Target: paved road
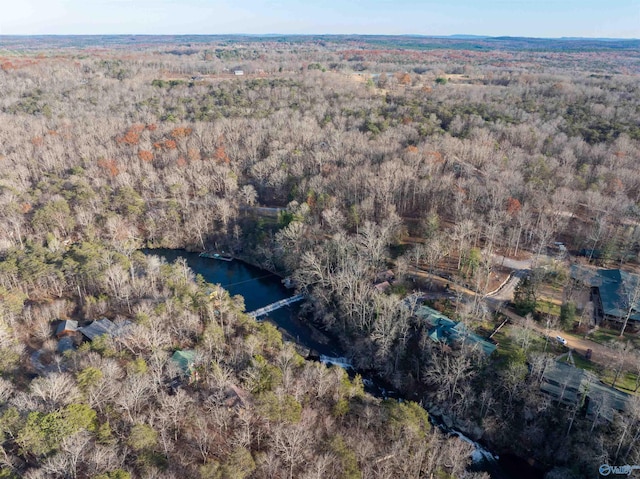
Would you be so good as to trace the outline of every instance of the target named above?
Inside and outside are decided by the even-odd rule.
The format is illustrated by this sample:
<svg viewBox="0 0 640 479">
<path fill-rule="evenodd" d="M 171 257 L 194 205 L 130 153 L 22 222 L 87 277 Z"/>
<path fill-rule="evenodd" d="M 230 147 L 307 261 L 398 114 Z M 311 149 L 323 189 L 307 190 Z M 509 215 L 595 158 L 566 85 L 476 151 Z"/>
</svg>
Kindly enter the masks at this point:
<svg viewBox="0 0 640 479">
<path fill-rule="evenodd" d="M 456 284 L 452 281 L 448 279 L 429 273 L 423 270 L 417 268 L 411 265 L 408 269 L 407 274 L 414 277 L 426 279 L 443 287 L 448 285 L 450 290 L 454 291 L 459 292 L 467 296 L 473 297 L 477 294 L 475 292 L 469 289 L 462 286 Z"/>
</svg>

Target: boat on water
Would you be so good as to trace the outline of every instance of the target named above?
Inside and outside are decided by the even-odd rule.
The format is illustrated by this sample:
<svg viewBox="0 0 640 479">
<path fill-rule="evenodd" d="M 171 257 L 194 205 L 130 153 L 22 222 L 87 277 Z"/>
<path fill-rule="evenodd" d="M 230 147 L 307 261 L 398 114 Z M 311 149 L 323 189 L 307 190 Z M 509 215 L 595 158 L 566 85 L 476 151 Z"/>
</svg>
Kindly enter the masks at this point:
<svg viewBox="0 0 640 479">
<path fill-rule="evenodd" d="M 198 255 L 201 257 L 215 259 L 229 262 L 233 260 L 233 257 L 229 255 L 224 254 L 224 252 L 220 253 L 214 252 L 203 252 Z"/>
</svg>

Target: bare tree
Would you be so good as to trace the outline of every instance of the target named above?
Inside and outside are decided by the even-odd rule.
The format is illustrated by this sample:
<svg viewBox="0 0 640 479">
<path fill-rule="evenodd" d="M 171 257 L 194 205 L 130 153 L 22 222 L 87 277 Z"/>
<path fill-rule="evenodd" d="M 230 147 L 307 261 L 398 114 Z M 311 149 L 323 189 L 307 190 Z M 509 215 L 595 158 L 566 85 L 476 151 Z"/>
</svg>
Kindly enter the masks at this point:
<svg viewBox="0 0 640 479">
<path fill-rule="evenodd" d="M 640 281 L 634 276 L 629 275 L 629 281 L 622 282 L 620 288 L 622 303 L 621 308 L 625 313 L 623 323 L 620 332 L 620 337 L 623 337 L 631 316 L 637 314 L 638 312 L 640 301 Z"/>
</svg>

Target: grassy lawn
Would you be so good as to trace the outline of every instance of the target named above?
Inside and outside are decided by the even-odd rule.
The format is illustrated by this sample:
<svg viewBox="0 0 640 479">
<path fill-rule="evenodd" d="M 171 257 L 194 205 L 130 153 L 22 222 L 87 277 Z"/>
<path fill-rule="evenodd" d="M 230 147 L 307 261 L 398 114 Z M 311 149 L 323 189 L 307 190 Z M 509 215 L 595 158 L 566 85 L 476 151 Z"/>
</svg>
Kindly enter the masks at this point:
<svg viewBox="0 0 640 479">
<path fill-rule="evenodd" d="M 614 377 L 614 372 L 588 360 L 578 354 L 573 354 L 573 358 L 575 367 L 590 371 L 596 375 L 602 382 L 608 386 L 612 384 Z M 628 393 L 632 393 L 635 388 L 636 382 L 636 374 L 629 372 L 624 372 L 618 379 L 616 383 L 616 389 Z M 562 361 L 571 364 L 566 356 Z"/>
<path fill-rule="evenodd" d="M 621 374 L 616 383 L 616 388 L 624 392 L 628 393 L 632 393 L 635 388 L 636 380 L 635 374 L 628 372 Z M 606 371 L 603 375 L 599 376 L 600 378 L 606 385 L 611 386 L 614 378 L 614 371 Z"/>
<path fill-rule="evenodd" d="M 517 329 L 522 329 L 519 325 L 507 324 L 492 338 L 498 343 L 498 348 L 493 357 L 497 367 L 504 367 L 511 362 L 524 360 L 523 352 L 516 334 Z M 586 359 L 575 352 L 572 356 L 575 367 L 593 372 L 605 385 L 612 385 L 614 373 L 600 365 Z M 631 372 L 624 372 L 618 379 L 615 388 L 627 393 L 633 393 L 636 382 L 636 375 Z M 532 330 L 528 352 L 541 352 L 545 350 L 545 337 Z M 546 348 L 546 352 L 557 356 L 567 352 L 566 348 L 550 338 Z M 570 363 L 566 355 L 561 361 Z M 611 332 L 608 333 L 603 337 L 611 337 Z"/>
<path fill-rule="evenodd" d="M 520 342 L 516 337 L 515 333 L 517 329 L 523 329 L 519 326 L 510 324 L 505 326 L 492 338 L 498 342 L 498 348 L 494 357 L 498 367 L 505 366 L 512 361 L 521 361 L 524 359 L 522 350 L 520 346 Z M 575 367 L 593 372 L 604 384 L 609 385 L 613 382 L 614 373 L 600 365 L 586 359 L 579 354 L 575 353 L 572 356 Z M 632 393 L 635 388 L 636 380 L 636 375 L 630 372 L 624 372 L 618 379 L 615 388 L 627 393 Z M 532 332 L 528 352 L 541 352 L 545 350 L 545 338 L 537 332 Z M 545 351 L 554 355 L 560 355 L 567 352 L 567 349 L 550 338 Z M 567 355 L 561 361 L 569 363 Z"/>
<path fill-rule="evenodd" d="M 604 368 L 602 366 L 584 358 L 584 357 L 578 354 L 573 354 L 572 356 L 575 366 L 575 367 L 583 369 L 589 371 L 593 373 L 597 376 L 602 379 L 603 372 Z M 566 357 L 565 362 L 570 363 Z"/>
<path fill-rule="evenodd" d="M 500 365 L 506 365 L 510 362 L 517 361 L 521 354 L 521 350 L 512 337 L 506 333 L 510 326 L 505 326 L 492 338 L 498 343 L 498 347 L 494 355 L 494 360 Z"/>
<path fill-rule="evenodd" d="M 523 353 L 521 346 L 521 342 L 515 337 L 514 332 L 518 329 L 523 329 L 519 326 L 511 324 L 506 324 L 493 338 L 498 344 L 498 348 L 496 352 L 496 357 L 506 363 L 521 358 Z M 531 331 L 530 335 L 528 353 L 533 352 L 541 352 L 545 350 L 545 338 L 535 331 Z M 546 351 L 552 354 L 560 354 L 564 351 L 560 345 L 549 339 Z"/>
<path fill-rule="evenodd" d="M 536 311 L 542 314 L 550 314 L 555 316 L 559 316 L 560 312 L 561 304 L 555 300 L 548 300 L 545 299 L 541 300 L 537 300 Z"/>
<path fill-rule="evenodd" d="M 621 341 L 618 331 L 605 329 L 600 329 L 589 335 L 589 339 L 601 344 L 606 344 L 612 341 L 616 341 L 617 342 Z M 631 341 L 635 348 L 640 348 L 640 339 L 637 335 L 633 334 L 624 334 L 624 341 Z"/>
</svg>

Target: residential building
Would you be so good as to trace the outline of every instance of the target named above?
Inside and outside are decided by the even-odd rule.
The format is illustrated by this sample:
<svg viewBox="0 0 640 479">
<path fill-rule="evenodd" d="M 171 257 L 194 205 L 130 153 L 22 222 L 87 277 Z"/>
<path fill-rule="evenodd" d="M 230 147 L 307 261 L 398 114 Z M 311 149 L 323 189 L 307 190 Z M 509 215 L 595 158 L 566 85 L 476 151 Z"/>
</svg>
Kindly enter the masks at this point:
<svg viewBox="0 0 640 479">
<path fill-rule="evenodd" d="M 78 329 L 87 339 L 92 340 L 98 336 L 105 335 L 112 337 L 119 337 L 125 334 L 127 329 L 133 324 L 129 321 L 124 321 L 117 324 L 106 318 L 102 318 L 95 321 L 86 326 L 78 328 Z"/>
<path fill-rule="evenodd" d="M 462 342 L 476 348 L 489 357 L 496 349 L 497 345 L 483 338 L 469 330 L 463 323 L 454 321 L 436 310 L 422 304 L 416 311 L 416 316 L 420 319 L 424 320 L 429 326 L 429 337 L 432 341 L 449 345 L 458 342 Z"/>
<path fill-rule="evenodd" d="M 544 369 L 540 389 L 551 396 L 556 400 L 566 405 L 579 407 L 587 417 L 600 417 L 613 422 L 614 411 L 625 411 L 629 395 L 605 385 L 591 372 L 575 367 L 563 362 L 553 361 Z"/>
<path fill-rule="evenodd" d="M 629 321 L 628 328 L 632 330 L 640 328 L 640 276 L 617 269 L 595 269 L 580 265 L 571 265 L 571 277 L 575 280 L 591 287 L 591 299 L 594 305 L 594 312 L 596 325 L 604 321 L 619 323 L 624 322 L 628 316 Z"/>
<path fill-rule="evenodd" d="M 62 337 L 75 334 L 78 329 L 78 322 L 74 320 L 62 320 L 58 325 L 55 333 L 57 338 L 62 338 Z"/>
</svg>

